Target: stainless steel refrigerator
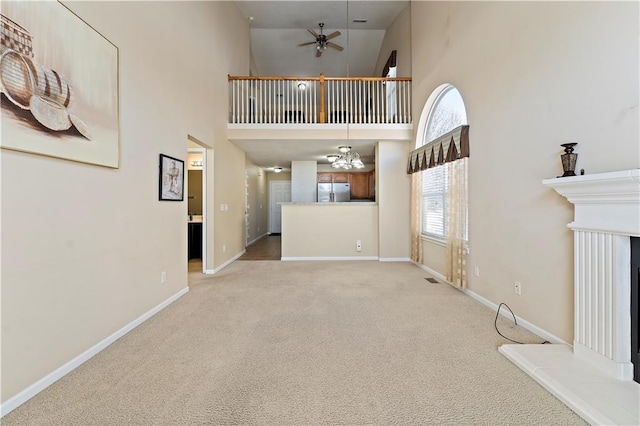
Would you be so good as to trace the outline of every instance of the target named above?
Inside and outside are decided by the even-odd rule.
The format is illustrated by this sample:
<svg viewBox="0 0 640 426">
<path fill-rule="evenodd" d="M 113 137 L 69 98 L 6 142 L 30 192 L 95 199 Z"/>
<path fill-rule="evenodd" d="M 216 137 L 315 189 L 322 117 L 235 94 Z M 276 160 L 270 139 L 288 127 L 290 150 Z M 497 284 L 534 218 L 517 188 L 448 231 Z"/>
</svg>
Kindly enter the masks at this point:
<svg viewBox="0 0 640 426">
<path fill-rule="evenodd" d="M 350 202 L 350 183 L 318 183 L 318 202 Z"/>
</svg>

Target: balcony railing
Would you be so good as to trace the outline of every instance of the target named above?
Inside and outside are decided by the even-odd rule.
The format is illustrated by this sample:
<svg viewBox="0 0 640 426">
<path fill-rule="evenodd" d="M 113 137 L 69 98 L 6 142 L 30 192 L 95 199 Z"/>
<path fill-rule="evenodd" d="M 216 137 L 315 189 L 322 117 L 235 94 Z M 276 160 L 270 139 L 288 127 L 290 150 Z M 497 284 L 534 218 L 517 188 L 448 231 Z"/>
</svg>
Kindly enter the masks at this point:
<svg viewBox="0 0 640 426">
<path fill-rule="evenodd" d="M 388 78 L 360 77 L 354 78 L 326 77 L 322 74 L 318 77 L 247 77 L 229 76 L 230 109 L 229 123 L 239 124 L 248 123 L 268 124 L 291 123 L 407 124 L 411 124 L 411 78 Z"/>
</svg>

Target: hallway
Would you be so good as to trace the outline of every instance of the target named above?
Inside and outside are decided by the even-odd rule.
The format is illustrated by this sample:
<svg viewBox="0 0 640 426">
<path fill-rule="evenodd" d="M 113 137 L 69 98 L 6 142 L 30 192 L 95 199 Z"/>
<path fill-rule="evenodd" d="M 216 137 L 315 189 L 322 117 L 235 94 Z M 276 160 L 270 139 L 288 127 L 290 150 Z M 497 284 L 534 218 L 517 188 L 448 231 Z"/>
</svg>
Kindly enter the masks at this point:
<svg viewBox="0 0 640 426">
<path fill-rule="evenodd" d="M 237 260 L 281 260 L 281 234 L 272 234 L 261 238 L 257 241 L 246 248 L 246 253 Z"/>
</svg>

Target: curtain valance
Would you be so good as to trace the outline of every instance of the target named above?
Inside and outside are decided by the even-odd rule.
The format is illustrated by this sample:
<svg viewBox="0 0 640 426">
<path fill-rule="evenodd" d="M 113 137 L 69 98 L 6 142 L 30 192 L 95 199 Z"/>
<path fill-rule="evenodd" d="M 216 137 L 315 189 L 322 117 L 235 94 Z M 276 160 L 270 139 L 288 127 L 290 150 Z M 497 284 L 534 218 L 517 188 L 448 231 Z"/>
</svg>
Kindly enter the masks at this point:
<svg viewBox="0 0 640 426">
<path fill-rule="evenodd" d="M 387 77 L 390 69 L 392 67 L 396 67 L 397 55 L 397 50 L 393 50 L 390 55 L 383 69 L 382 76 L 383 77 Z"/>
<path fill-rule="evenodd" d="M 421 147 L 410 152 L 407 167 L 407 173 L 410 174 L 414 173 L 465 157 L 469 157 L 469 125 L 463 125 L 456 128 Z"/>
</svg>

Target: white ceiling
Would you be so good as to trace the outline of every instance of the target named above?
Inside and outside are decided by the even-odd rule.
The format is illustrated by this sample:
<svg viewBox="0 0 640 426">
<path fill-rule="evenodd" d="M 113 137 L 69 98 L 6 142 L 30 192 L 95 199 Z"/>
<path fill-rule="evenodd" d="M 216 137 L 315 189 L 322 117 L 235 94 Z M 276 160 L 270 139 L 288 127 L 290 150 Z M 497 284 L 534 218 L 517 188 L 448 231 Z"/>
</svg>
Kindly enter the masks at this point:
<svg viewBox="0 0 640 426">
<path fill-rule="evenodd" d="M 331 77 L 352 76 L 372 76 L 386 30 L 407 4 L 407 0 L 387 1 L 322 1 L 305 0 L 301 1 L 235 1 L 236 5 L 249 22 L 251 49 L 258 76 L 317 76 L 321 73 Z M 254 164 L 264 167 L 278 166 L 288 168 L 292 160 L 314 160 L 335 152 L 339 145 L 350 145 L 372 161 L 375 141 L 360 141 L 356 145 L 354 141 L 254 141 L 234 141 Z M 319 22 L 326 24 L 322 32 L 327 35 L 337 30 L 342 34 L 330 41 L 344 47 L 343 52 L 328 47 L 318 59 L 315 55 L 315 45 L 301 46 L 297 45 L 315 40 L 307 29 L 320 33 Z M 353 23 L 354 19 L 366 19 L 367 23 Z"/>
<path fill-rule="evenodd" d="M 233 142 L 246 152 L 249 160 L 255 164 L 265 168 L 280 167 L 286 170 L 290 169 L 291 161 L 316 161 L 320 164 L 329 164 L 326 157 L 330 154 L 339 154 L 338 147 L 342 145 L 351 146 L 353 151 L 358 152 L 365 164 L 373 164 L 375 159 L 375 140 L 333 140 L 285 140 L 281 141 L 253 140 L 242 140 Z"/>
</svg>

